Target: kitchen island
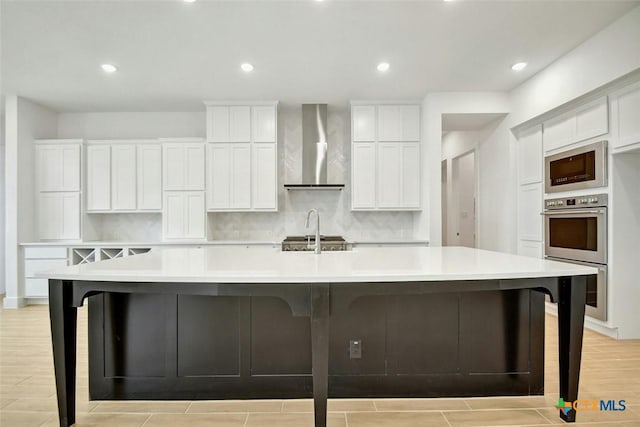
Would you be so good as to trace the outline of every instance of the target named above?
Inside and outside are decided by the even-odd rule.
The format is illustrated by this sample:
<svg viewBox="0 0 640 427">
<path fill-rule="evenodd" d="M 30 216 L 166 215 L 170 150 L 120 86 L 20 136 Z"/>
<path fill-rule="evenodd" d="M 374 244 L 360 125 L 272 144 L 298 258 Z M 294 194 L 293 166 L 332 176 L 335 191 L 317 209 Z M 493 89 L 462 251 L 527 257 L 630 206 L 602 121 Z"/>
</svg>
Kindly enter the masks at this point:
<svg viewBox="0 0 640 427">
<path fill-rule="evenodd" d="M 329 366 L 332 321 L 345 322 L 345 313 L 359 299 L 383 297 L 436 300 L 444 295 L 483 295 L 525 292 L 538 302 L 544 293 L 558 303 L 560 382 L 560 396 L 569 403 L 577 399 L 587 275 L 596 274 L 593 268 L 468 248 L 448 247 L 444 248 L 362 248 L 346 252 L 309 253 L 285 252 L 262 248 L 173 248 L 127 258 L 69 267 L 45 274 L 49 279 L 50 310 L 60 425 L 73 425 L 75 418 L 76 309 L 89 297 L 91 322 L 93 301 L 102 301 L 97 307 L 106 307 L 105 299 L 117 300 L 119 295 L 165 296 L 176 304 L 166 304 L 167 325 L 175 325 L 175 312 L 191 314 L 191 326 L 201 319 L 199 334 L 156 326 L 167 345 L 167 351 L 160 362 L 170 370 L 183 370 L 181 377 L 196 378 L 199 382 L 213 384 L 238 376 L 238 366 L 251 364 L 251 351 L 229 352 L 232 356 L 224 363 L 226 349 L 207 352 L 219 357 L 214 370 L 227 365 L 222 371 L 198 375 L 212 361 L 199 359 L 197 350 L 182 358 L 190 360 L 183 366 L 178 353 L 180 348 L 196 347 L 206 349 L 216 346 L 214 340 L 202 344 L 202 337 L 216 323 L 207 321 L 207 313 L 224 311 L 224 305 L 220 310 L 196 309 L 204 301 L 244 298 L 229 312 L 232 316 L 248 304 L 247 298 L 271 298 L 282 302 L 298 320 L 307 318 L 310 336 L 311 392 L 314 400 L 316 426 L 326 426 L 326 408 L 331 380 Z M 174 378 L 155 381 L 153 372 L 131 384 L 123 376 L 133 359 L 112 361 L 111 398 L 126 396 L 127 389 L 133 383 L 150 398 L 170 398 L 180 392 L 181 383 Z M 459 370 L 448 375 L 426 376 L 415 383 L 421 389 L 446 390 L 446 382 L 467 377 L 467 384 L 475 384 L 467 395 L 483 395 L 483 379 L 492 375 L 464 375 Z M 109 345 L 108 329 L 118 330 L 118 324 L 144 323 L 145 319 L 125 310 L 103 326 L 101 340 L 93 340 L 90 332 L 90 355 L 92 346 Z M 252 381 L 244 382 L 236 392 L 243 396 L 264 397 L 269 388 L 269 375 L 258 375 Z M 351 380 L 337 385 L 332 395 L 343 396 L 366 392 L 369 387 L 375 389 L 376 380 L 363 382 L 351 374 Z M 446 331 L 445 320 L 417 315 L 419 322 L 405 329 L 408 334 L 439 327 Z M 347 340 L 349 356 L 355 359 L 367 350 L 367 338 L 342 336 Z M 224 339 L 240 348 L 251 339 L 246 332 L 253 325 L 247 325 Z M 300 375 L 286 385 L 304 397 L 308 381 Z M 543 317 L 543 304 L 531 304 L 531 317 Z M 408 396 L 421 395 L 408 389 L 410 385 L 401 381 L 396 384 Z M 263 318 L 273 330 L 279 330 L 278 318 Z M 575 410 L 559 414 L 566 421 L 575 421 Z M 518 327 L 503 335 L 510 340 L 518 340 Z M 397 368 L 390 384 L 408 374 Z M 417 364 L 409 345 L 401 351 Z M 170 394 L 154 393 L 155 387 L 164 387 Z M 463 304 L 458 303 L 459 310 L 454 317 L 461 317 Z M 129 341 L 116 333 L 118 343 Z M 510 326 L 509 314 L 501 325 Z M 506 298 L 505 313 L 512 313 Z M 272 342 L 273 351 L 281 350 L 276 342 Z M 516 360 L 507 360 L 507 365 L 517 364 Z M 508 359 L 518 356 L 507 352 Z M 232 330 L 240 326 L 231 322 Z M 517 378 L 517 372 L 506 373 Z M 402 305 L 396 312 L 406 311 Z M 147 339 L 153 341 L 153 332 Z"/>
</svg>

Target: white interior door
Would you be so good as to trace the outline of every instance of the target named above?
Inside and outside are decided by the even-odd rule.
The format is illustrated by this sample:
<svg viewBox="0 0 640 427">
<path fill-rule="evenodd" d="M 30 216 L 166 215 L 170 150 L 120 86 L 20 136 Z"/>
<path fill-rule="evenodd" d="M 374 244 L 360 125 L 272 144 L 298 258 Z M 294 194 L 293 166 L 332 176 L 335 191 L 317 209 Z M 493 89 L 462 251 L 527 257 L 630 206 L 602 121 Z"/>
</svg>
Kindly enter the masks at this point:
<svg viewBox="0 0 640 427">
<path fill-rule="evenodd" d="M 449 235 L 448 243 L 451 245 L 472 247 L 476 247 L 475 236 L 476 232 L 475 227 L 476 222 L 475 215 L 475 152 L 472 151 L 452 159 L 452 199 L 448 211 L 453 233 Z"/>
</svg>

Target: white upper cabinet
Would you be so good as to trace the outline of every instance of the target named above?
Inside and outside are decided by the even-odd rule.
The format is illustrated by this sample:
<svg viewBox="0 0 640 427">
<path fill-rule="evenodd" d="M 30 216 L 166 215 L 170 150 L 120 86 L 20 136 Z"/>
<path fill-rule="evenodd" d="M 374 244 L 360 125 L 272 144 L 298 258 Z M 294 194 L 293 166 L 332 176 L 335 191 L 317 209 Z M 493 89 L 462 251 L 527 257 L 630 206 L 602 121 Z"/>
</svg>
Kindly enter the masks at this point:
<svg viewBox="0 0 640 427">
<path fill-rule="evenodd" d="M 365 105 L 359 103 L 352 106 L 352 167 L 351 171 L 352 193 L 352 210 L 420 210 L 421 201 L 420 108 L 418 104 L 397 105 L 382 104 Z"/>
<path fill-rule="evenodd" d="M 538 125 L 528 129 L 519 135 L 517 146 L 518 160 L 518 181 L 519 185 L 523 185 L 538 182 L 542 182 L 543 178 L 543 159 L 542 136 L 542 126 Z"/>
<path fill-rule="evenodd" d="M 36 142 L 36 162 L 38 181 L 38 191 L 80 191 L 81 149 L 81 141 L 71 140 L 65 142 L 40 140 Z"/>
<path fill-rule="evenodd" d="M 111 209 L 111 146 L 107 144 L 101 145 L 88 145 L 86 150 L 87 154 L 87 193 L 86 198 L 88 211 L 107 211 Z"/>
<path fill-rule="evenodd" d="M 420 137 L 420 107 L 416 105 L 380 105 L 378 108 L 378 120 L 377 124 L 379 141 L 419 141 Z"/>
<path fill-rule="evenodd" d="M 277 102 L 263 103 L 254 103 L 248 102 L 244 105 L 229 103 L 206 101 L 207 109 L 207 142 L 225 143 L 230 142 L 276 142 L 277 116 Z"/>
<path fill-rule="evenodd" d="M 81 235 L 80 230 L 80 196 L 79 192 L 42 192 L 39 194 L 38 207 L 38 233 L 41 240 L 79 240 Z"/>
<path fill-rule="evenodd" d="M 558 149 L 577 142 L 607 134 L 609 130 L 607 97 L 603 97 L 583 105 L 572 111 L 553 118 L 543 123 L 543 144 L 545 153 Z"/>
<path fill-rule="evenodd" d="M 206 239 L 206 222 L 205 195 L 203 191 L 164 191 L 164 198 L 163 227 L 163 235 L 165 240 L 201 240 Z"/>
<path fill-rule="evenodd" d="M 621 90 L 611 95 L 612 121 L 612 146 L 613 150 L 622 149 L 640 148 L 640 83 L 636 83 Z"/>
<path fill-rule="evenodd" d="M 252 178 L 251 203 L 253 208 L 263 210 L 277 210 L 277 149 L 276 144 L 255 144 L 252 146 L 251 173 Z"/>
<path fill-rule="evenodd" d="M 155 140 L 103 140 L 99 141 L 90 141 L 87 145 L 87 183 L 86 206 L 88 212 L 98 212 L 102 213 L 117 212 L 159 212 L 162 208 L 162 153 L 160 143 Z"/>
<path fill-rule="evenodd" d="M 276 105 L 271 105 L 263 106 L 251 106 L 251 128 L 252 142 L 276 142 Z"/>
<path fill-rule="evenodd" d="M 251 211 L 260 210 L 277 211 L 277 102 L 263 103 L 248 103 L 240 105 L 209 101 L 205 103 L 207 107 L 208 126 L 207 131 L 207 162 L 206 171 L 207 211 Z"/>
<path fill-rule="evenodd" d="M 249 142 L 251 133 L 251 111 L 249 106 L 212 106 L 207 109 L 207 133 L 209 142 Z"/>
<path fill-rule="evenodd" d="M 371 143 L 355 142 L 352 145 L 352 164 L 351 171 L 352 193 L 352 209 L 372 209 L 376 207 L 376 144 L 372 142 Z"/>
<path fill-rule="evenodd" d="M 204 143 L 196 142 L 163 142 L 163 164 L 164 190 L 171 191 L 205 190 L 205 150 Z"/>
<path fill-rule="evenodd" d="M 162 150 L 160 144 L 139 144 L 137 147 L 137 209 L 143 211 L 158 211 L 162 209 Z"/>
<path fill-rule="evenodd" d="M 575 115 L 571 114 L 554 118 L 543 123 L 544 129 L 543 133 L 544 149 L 545 153 L 570 144 L 575 141 L 576 124 Z"/>
<path fill-rule="evenodd" d="M 608 106 L 607 97 L 603 97 L 593 102 L 587 104 L 577 109 L 576 114 L 576 135 L 575 140 L 576 142 L 596 137 L 607 134 L 609 132 L 608 111 Z"/>
<path fill-rule="evenodd" d="M 111 153 L 112 158 L 111 171 L 112 209 L 116 211 L 131 211 L 137 209 L 136 200 L 136 146 L 132 144 L 117 144 L 112 146 Z"/>
<path fill-rule="evenodd" d="M 353 141 L 360 142 L 370 142 L 375 140 L 375 106 L 352 106 L 352 125 Z"/>
</svg>

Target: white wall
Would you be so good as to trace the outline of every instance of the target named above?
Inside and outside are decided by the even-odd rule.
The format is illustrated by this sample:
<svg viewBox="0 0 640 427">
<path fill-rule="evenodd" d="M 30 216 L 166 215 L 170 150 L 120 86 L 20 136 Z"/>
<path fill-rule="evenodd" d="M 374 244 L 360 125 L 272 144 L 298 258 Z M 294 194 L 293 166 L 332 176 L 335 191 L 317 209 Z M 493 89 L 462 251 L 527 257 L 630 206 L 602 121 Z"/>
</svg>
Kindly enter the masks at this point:
<svg viewBox="0 0 640 427">
<path fill-rule="evenodd" d="M 34 139 L 45 138 L 55 138 L 57 134 L 57 114 L 38 104 L 14 95 L 8 95 L 6 99 L 5 109 L 6 143 L 6 205 L 5 228 L 6 235 L 5 248 L 6 255 L 5 276 L 6 296 L 4 300 L 4 307 L 17 307 L 23 304 L 22 286 L 18 286 L 19 280 L 24 275 L 18 243 L 35 240 L 35 180 L 34 176 L 35 160 Z"/>
<path fill-rule="evenodd" d="M 640 5 L 586 41 L 510 92 L 513 120 L 513 124 L 519 124 L 576 98 L 639 68 L 640 64 Z"/>
<path fill-rule="evenodd" d="M 512 186 L 507 178 L 515 175 L 515 169 L 512 150 L 509 137 L 509 118 L 502 118 L 490 123 L 482 129 L 477 131 L 456 131 L 447 133 L 443 138 L 442 159 L 448 161 L 448 176 L 452 173 L 451 159 L 471 150 L 476 149 L 477 185 L 477 225 L 476 248 L 507 252 L 515 252 L 516 242 L 514 237 L 516 228 L 514 195 Z"/>
<path fill-rule="evenodd" d="M 422 150 L 423 190 L 422 198 L 423 204 L 423 210 L 416 215 L 415 238 L 429 240 L 431 246 L 440 246 L 442 233 L 441 212 L 441 170 L 442 148 L 442 114 L 483 113 L 498 113 L 505 114 L 509 113 L 509 101 L 507 93 L 497 92 L 439 92 L 428 94 L 423 101 L 423 145 L 426 149 Z M 498 214 L 508 215 L 512 213 L 502 211 Z"/>
<path fill-rule="evenodd" d="M 63 113 L 59 115 L 58 124 L 58 137 L 65 138 L 103 139 L 132 138 L 181 137 L 204 137 L 206 127 L 205 112 L 106 112 L 104 113 Z"/>
</svg>

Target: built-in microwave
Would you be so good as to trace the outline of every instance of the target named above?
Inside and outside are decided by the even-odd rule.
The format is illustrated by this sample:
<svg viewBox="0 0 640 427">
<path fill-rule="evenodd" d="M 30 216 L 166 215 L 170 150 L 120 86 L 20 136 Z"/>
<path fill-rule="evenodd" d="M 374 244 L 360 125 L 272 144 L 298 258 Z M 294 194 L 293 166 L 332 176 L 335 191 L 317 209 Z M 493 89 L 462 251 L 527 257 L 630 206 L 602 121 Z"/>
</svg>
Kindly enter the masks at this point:
<svg viewBox="0 0 640 427">
<path fill-rule="evenodd" d="M 606 187 L 607 183 L 607 141 L 600 141 L 595 143 L 573 149 L 545 157 L 545 192 L 550 193 L 593 188 Z"/>
</svg>

